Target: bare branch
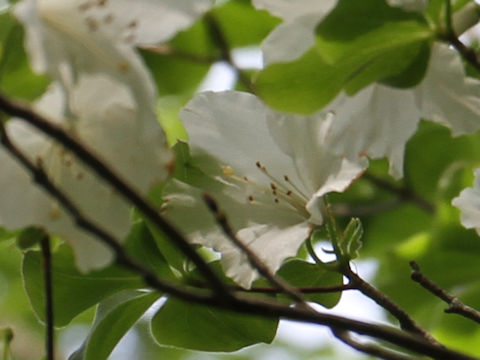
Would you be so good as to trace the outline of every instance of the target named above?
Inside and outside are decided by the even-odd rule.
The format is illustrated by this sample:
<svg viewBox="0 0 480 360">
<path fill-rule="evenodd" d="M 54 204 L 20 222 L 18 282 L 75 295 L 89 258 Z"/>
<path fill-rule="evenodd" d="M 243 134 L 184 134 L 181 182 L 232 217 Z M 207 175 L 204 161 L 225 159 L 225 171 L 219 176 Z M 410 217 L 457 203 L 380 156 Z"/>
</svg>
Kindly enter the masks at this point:
<svg viewBox="0 0 480 360">
<path fill-rule="evenodd" d="M 427 200 L 423 198 L 409 187 L 407 186 L 398 186 L 391 183 L 370 173 L 367 172 L 363 174 L 362 178 L 370 182 L 377 187 L 381 189 L 389 192 L 395 195 L 402 201 L 407 202 L 405 201 L 411 202 L 427 213 L 434 214 L 436 210 L 434 205 Z"/>
<path fill-rule="evenodd" d="M 255 253 L 239 239 L 236 236 L 227 219 L 225 214 L 221 211 L 213 198 L 209 194 L 204 194 L 204 200 L 208 207 L 214 215 L 217 222 L 230 241 L 246 255 L 250 265 L 269 281 L 269 282 L 280 290 L 287 294 L 295 300 L 300 303 L 306 304 L 306 301 L 301 292 L 281 278 L 275 275 Z"/>
<path fill-rule="evenodd" d="M 129 257 L 115 239 L 84 217 L 61 191 L 55 188 L 41 168 L 34 165 L 10 143 L 4 131 L 2 131 L 2 143 L 30 172 L 34 176 L 34 180 L 59 201 L 62 206 L 69 212 L 79 226 L 99 238 L 115 252 L 117 263 L 138 273 L 152 288 L 191 302 L 218 307 L 236 312 L 276 318 L 280 317 L 292 320 L 326 326 L 332 328 L 353 332 L 386 341 L 390 343 L 418 353 L 438 359 L 454 360 L 476 360 L 472 357 L 431 343 L 393 328 L 354 320 L 338 316 L 316 312 L 304 307 L 294 307 L 269 299 L 240 298 L 233 296 L 229 299 L 222 298 L 218 293 L 214 295 L 190 291 L 160 279 L 152 272 Z"/>
<path fill-rule="evenodd" d="M 415 261 L 411 261 L 410 265 L 412 269 L 411 279 L 420 284 L 424 288 L 442 300 L 449 305 L 447 309 L 445 309 L 445 313 L 455 313 L 465 317 L 474 321 L 480 324 L 480 312 L 473 308 L 464 304 L 461 300 L 454 296 L 453 296 L 441 288 L 422 273 L 419 266 Z"/>
<path fill-rule="evenodd" d="M 433 344 L 439 345 L 439 343 L 435 340 L 431 334 L 430 334 L 419 325 L 397 304 L 386 295 L 367 282 L 365 281 L 348 267 L 343 274 L 350 280 L 351 285 L 363 294 L 374 301 L 380 306 L 386 310 L 399 321 L 400 327 L 404 330 L 414 334 L 417 334 Z"/>
<path fill-rule="evenodd" d="M 357 341 L 352 338 L 348 332 L 344 331 L 340 331 L 333 329 L 332 332 L 334 336 L 347 345 L 361 352 L 381 359 L 388 360 L 414 360 L 414 358 L 410 357 L 385 349 L 379 347 L 372 344 L 364 344 Z"/>
<path fill-rule="evenodd" d="M 132 270 L 142 276 L 146 283 L 156 290 L 169 293 L 191 301 L 199 301 L 204 300 L 206 296 L 187 291 L 180 287 L 171 283 L 161 280 L 151 271 L 131 258 L 116 239 L 84 216 L 71 200 L 59 189 L 50 181 L 47 175 L 40 166 L 34 164 L 11 142 L 3 127 L 0 122 L 0 140 L 5 149 L 25 167 L 29 171 L 32 176 L 34 181 L 49 194 L 58 201 L 63 208 L 71 215 L 77 226 L 96 237 L 109 247 L 115 254 L 116 263 L 122 266 Z"/>
<path fill-rule="evenodd" d="M 111 169 L 98 158 L 88 149 L 61 128 L 51 123 L 43 117 L 30 109 L 7 99 L 3 94 L 0 94 L 0 109 L 10 116 L 18 117 L 22 119 L 45 134 L 49 135 L 64 146 L 73 153 L 84 163 L 122 195 L 126 199 L 135 206 L 146 216 L 160 229 L 166 234 L 167 238 L 171 241 L 196 265 L 199 270 L 212 285 L 215 291 L 222 295 L 223 298 L 228 299 L 231 295 L 225 285 L 194 248 L 181 234 L 178 230 L 159 214 L 155 208 Z M 41 176 L 46 175 L 42 172 L 40 173 L 33 171 L 35 167 L 28 169 L 33 173 Z M 104 241 L 110 241 L 105 238 Z"/>
<path fill-rule="evenodd" d="M 215 17 L 212 13 L 207 13 L 205 16 L 206 23 L 213 41 L 215 42 L 220 51 L 221 59 L 230 65 L 237 75 L 239 79 L 243 84 L 250 92 L 255 93 L 255 89 L 254 84 L 250 81 L 249 76 L 245 73 L 236 65 L 231 56 L 231 49 L 225 36 L 218 22 Z"/>
</svg>

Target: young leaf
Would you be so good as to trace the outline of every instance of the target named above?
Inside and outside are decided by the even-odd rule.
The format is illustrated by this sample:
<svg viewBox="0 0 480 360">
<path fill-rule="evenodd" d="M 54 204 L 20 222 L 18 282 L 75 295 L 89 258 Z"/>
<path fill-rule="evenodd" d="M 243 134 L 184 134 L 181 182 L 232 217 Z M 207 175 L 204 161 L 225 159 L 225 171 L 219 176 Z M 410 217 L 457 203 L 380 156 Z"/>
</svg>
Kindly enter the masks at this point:
<svg viewBox="0 0 480 360">
<path fill-rule="evenodd" d="M 363 229 L 362 224 L 358 218 L 352 218 L 348 224 L 344 232 L 339 245 L 342 255 L 351 260 L 358 257 L 358 252 L 362 245 L 361 239 L 363 235 Z"/>
<path fill-rule="evenodd" d="M 114 299 L 100 304 L 97 310 L 95 321 L 88 337 L 80 349 L 70 356 L 68 360 L 106 360 L 117 344 L 126 333 L 162 294 L 156 292 L 144 293 L 138 291 L 132 292 L 127 290 L 126 294 L 122 294 L 120 301 Z"/>
<path fill-rule="evenodd" d="M 287 281 L 291 285 L 298 287 L 321 287 L 338 286 L 343 284 L 343 277 L 341 273 L 332 271 L 325 268 L 318 264 L 314 264 L 299 260 L 294 260 L 286 262 L 277 273 L 281 277 Z M 306 294 L 304 295 L 307 300 L 320 304 L 328 308 L 334 307 L 339 301 L 341 296 L 341 292 L 323 293 L 318 293 Z"/>
<path fill-rule="evenodd" d="M 55 326 L 65 326 L 77 315 L 114 293 L 124 289 L 135 289 L 144 286 L 143 281 L 137 276 L 116 266 L 111 266 L 99 271 L 93 271 L 87 274 L 80 273 L 75 266 L 73 255 L 70 247 L 62 245 L 52 255 L 52 266 L 54 297 Z M 36 315 L 44 322 L 45 300 L 43 270 L 43 261 L 41 253 L 36 251 L 29 251 L 24 255 L 23 266 L 23 276 L 26 291 Z"/>
<path fill-rule="evenodd" d="M 170 297 L 165 304 L 157 313 L 152 320 L 151 327 L 154 338 L 160 345 L 173 346 L 193 350 L 225 352 L 235 351 L 247 346 L 263 342 L 270 343 L 274 338 L 279 320 L 236 313 L 211 307 L 187 303 Z"/>
</svg>

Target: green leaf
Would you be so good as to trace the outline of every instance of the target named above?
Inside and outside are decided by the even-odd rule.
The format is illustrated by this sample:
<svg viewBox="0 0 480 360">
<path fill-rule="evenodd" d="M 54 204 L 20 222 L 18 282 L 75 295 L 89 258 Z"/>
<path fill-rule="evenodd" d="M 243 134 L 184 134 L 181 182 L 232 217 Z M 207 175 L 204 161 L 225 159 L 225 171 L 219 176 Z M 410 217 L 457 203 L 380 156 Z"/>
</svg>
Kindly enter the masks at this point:
<svg viewBox="0 0 480 360">
<path fill-rule="evenodd" d="M 121 339 L 127 332 L 151 306 L 162 295 L 156 292 L 143 293 L 138 291 L 130 292 L 121 295 L 119 302 L 117 295 L 113 300 L 108 300 L 100 304 L 96 314 L 94 324 L 84 344 L 73 354 L 69 358 L 69 360 L 100 360 L 107 359 L 110 354 Z"/>
<path fill-rule="evenodd" d="M 301 58 L 291 63 L 273 64 L 261 72 L 257 80 L 256 87 L 260 96 L 271 106 L 282 111 L 309 114 L 328 104 L 343 88 L 351 95 L 373 82 L 383 80 L 393 86 L 408 87 L 416 85 L 423 77 L 429 57 L 429 44 L 434 35 L 433 31 L 421 15 L 414 13 L 409 13 L 387 5 L 384 0 L 340 0 L 336 8 L 317 26 L 317 41 L 315 46 Z"/>
<path fill-rule="evenodd" d="M 204 22 L 200 21 L 195 24 L 189 29 L 180 33 L 167 44 L 159 48 L 159 52 L 154 50 L 148 51 L 141 51 L 143 58 L 150 70 L 157 86 L 158 91 L 160 95 L 183 95 L 190 96 L 196 89 L 209 70 L 211 63 L 210 59 L 214 58 L 215 54 L 215 47 L 210 39 Z"/>
<path fill-rule="evenodd" d="M 17 241 L 17 246 L 22 250 L 26 250 L 40 244 L 40 242 L 48 236 L 43 229 L 35 226 L 29 226 L 20 231 L 16 239 Z"/>
<path fill-rule="evenodd" d="M 4 228 L 0 226 L 0 242 L 5 240 L 9 240 L 15 237 L 16 237 L 16 232 L 12 232 L 7 230 Z"/>
<path fill-rule="evenodd" d="M 52 268 L 54 296 L 55 326 L 65 326 L 76 316 L 107 297 L 121 290 L 141 288 L 144 284 L 140 277 L 116 266 L 111 266 L 102 270 L 91 272 L 87 274 L 82 274 L 76 269 L 72 252 L 70 247 L 62 245 L 52 255 Z M 34 251 L 30 251 L 24 254 L 23 267 L 23 276 L 26 291 L 36 315 L 44 322 L 45 298 L 44 294 L 43 261 L 41 253 Z"/>
<path fill-rule="evenodd" d="M 276 26 L 280 23 L 280 20 L 274 17 L 265 11 L 259 11 L 252 7 L 250 0 L 232 0 L 217 8 L 212 11 L 226 39 L 228 44 L 231 48 L 242 47 L 259 44 L 269 33 Z"/>
<path fill-rule="evenodd" d="M 164 278 L 175 279 L 175 277 L 165 258 L 159 250 L 154 238 L 145 222 L 142 220 L 137 220 L 133 225 L 131 230 L 125 241 L 124 247 L 127 252 L 139 261 L 145 266 L 154 271 L 159 277 Z"/>
<path fill-rule="evenodd" d="M 341 273 L 329 270 L 319 264 L 314 264 L 299 260 L 293 260 L 285 263 L 277 273 L 281 277 L 287 281 L 291 285 L 298 287 L 326 287 L 343 285 L 343 277 Z M 341 296 L 341 292 L 324 293 L 320 293 L 305 294 L 305 298 L 310 301 L 320 304 L 328 308 L 334 307 L 339 301 Z"/>
<path fill-rule="evenodd" d="M 9 95 L 33 100 L 42 94 L 45 90 L 50 80 L 45 76 L 36 75 L 31 71 L 28 58 L 23 48 L 24 38 L 24 34 L 23 27 L 17 23 L 10 12 L 6 12 L 0 14 L 0 47 L 0 88 Z"/>
<path fill-rule="evenodd" d="M 343 256 L 350 260 L 358 257 L 358 252 L 362 246 L 363 227 L 361 221 L 357 218 L 352 218 L 348 224 L 338 245 L 341 252 Z"/>
<path fill-rule="evenodd" d="M 152 320 L 151 327 L 154 338 L 160 345 L 173 346 L 192 350 L 228 352 L 235 351 L 244 347 L 262 342 L 267 343 L 273 341 L 278 324 L 278 320 L 220 310 L 213 307 L 198 305 L 181 301 L 176 299 L 169 298 L 165 304 L 157 313 Z"/>
<path fill-rule="evenodd" d="M 185 271 L 185 267 L 186 259 L 185 255 L 169 240 L 167 236 L 152 223 L 148 220 L 145 220 L 148 227 L 152 235 L 157 247 L 162 255 L 170 266 L 175 269 L 182 273 Z"/>
</svg>

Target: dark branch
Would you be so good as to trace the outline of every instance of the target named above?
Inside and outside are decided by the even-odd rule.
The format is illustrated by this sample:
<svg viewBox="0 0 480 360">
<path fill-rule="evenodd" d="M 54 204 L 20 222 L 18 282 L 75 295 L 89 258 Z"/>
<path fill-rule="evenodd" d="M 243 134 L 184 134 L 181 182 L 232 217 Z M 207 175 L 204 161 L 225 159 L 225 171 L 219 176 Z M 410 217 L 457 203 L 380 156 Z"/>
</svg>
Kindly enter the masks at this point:
<svg viewBox="0 0 480 360">
<path fill-rule="evenodd" d="M 350 331 L 363 335 L 379 339 L 415 352 L 438 359 L 475 360 L 475 358 L 430 343 L 421 338 L 410 335 L 390 327 L 362 322 L 338 316 L 315 312 L 303 307 L 293 307 L 268 299 L 238 298 L 234 296 L 226 299 L 217 294 L 213 296 L 208 294 L 189 291 L 177 286 L 159 279 L 155 274 L 130 258 L 114 238 L 97 227 L 76 210 L 73 204 L 57 189 L 49 181 L 42 169 L 33 164 L 11 144 L 4 131 L 2 131 L 2 143 L 31 173 L 44 189 L 57 199 L 64 208 L 76 219 L 76 223 L 85 230 L 96 236 L 115 251 L 117 263 L 138 273 L 152 288 L 180 298 L 184 300 L 206 305 L 214 306 L 228 310 L 266 317 L 282 318 L 321 325 L 346 331 Z"/>
<path fill-rule="evenodd" d="M 453 296 L 441 288 L 422 273 L 419 266 L 415 261 L 411 261 L 410 265 L 412 269 L 411 279 L 420 284 L 424 288 L 442 300 L 449 305 L 447 309 L 445 309 L 445 313 L 455 313 L 465 317 L 474 321 L 480 324 L 480 312 L 471 307 L 466 305 L 460 300 L 457 297 Z"/>
<path fill-rule="evenodd" d="M 250 92 L 255 93 L 255 88 L 253 84 L 250 80 L 248 75 L 245 73 L 236 65 L 231 56 L 231 49 L 225 36 L 215 16 L 211 13 L 207 13 L 205 16 L 205 20 L 212 39 L 217 46 L 220 52 L 221 59 L 230 65 L 237 75 L 239 79 L 243 84 Z"/>
<path fill-rule="evenodd" d="M 423 198 L 415 192 L 408 186 L 398 186 L 391 183 L 370 173 L 367 172 L 363 174 L 362 178 L 370 182 L 377 187 L 381 189 L 389 192 L 395 195 L 402 201 L 411 202 L 417 206 L 421 209 L 431 214 L 434 214 L 436 210 L 434 205 L 427 200 Z"/>
<path fill-rule="evenodd" d="M 227 219 L 225 214 L 221 211 L 213 198 L 209 194 L 204 194 L 204 200 L 208 207 L 215 217 L 217 222 L 229 240 L 239 249 L 245 254 L 251 266 L 255 269 L 273 285 L 299 303 L 306 303 L 302 293 L 282 279 L 274 274 L 254 252 L 239 239 L 236 236 Z"/>
<path fill-rule="evenodd" d="M 410 357 L 385 349 L 379 347 L 372 344 L 364 344 L 357 341 L 352 338 L 348 332 L 344 331 L 339 331 L 334 329 L 332 332 L 334 336 L 347 345 L 361 352 L 369 355 L 378 358 L 386 360 L 414 360 L 414 358 Z"/>
<path fill-rule="evenodd" d="M 474 360 L 476 358 L 430 343 L 424 339 L 387 326 L 377 325 L 319 312 L 313 312 L 309 309 L 304 307 L 293 307 L 268 299 L 253 299 L 249 297 L 238 297 L 234 295 L 220 283 L 220 288 L 213 296 L 207 293 L 188 291 L 183 288 L 160 279 L 152 272 L 130 258 L 116 240 L 82 215 L 62 192 L 55 188 L 41 168 L 32 163 L 11 144 L 4 130 L 2 130 L 2 143 L 23 165 L 34 177 L 50 195 L 54 196 L 59 202 L 76 220 L 77 225 L 99 238 L 115 252 L 117 263 L 137 272 L 152 288 L 191 302 L 213 306 L 241 313 L 251 314 L 266 317 L 282 318 L 326 326 L 332 328 L 353 332 L 375 338 L 436 359 Z M 142 211 L 164 231 L 167 235 L 171 235 L 176 242 L 179 236 L 183 240 L 176 230 L 165 222 L 149 204 L 136 194 L 116 176 L 87 150 L 62 130 L 50 124 L 43 118 L 28 109 L 10 102 L 0 95 L 0 108 L 12 116 L 17 116 L 23 118 L 41 131 L 55 138 L 68 149 L 72 151 L 86 164 L 93 168 L 101 177 L 105 179 Z M 223 290 L 227 296 L 222 296 Z M 216 275 L 213 279 L 218 282 Z"/>
<path fill-rule="evenodd" d="M 46 337 L 46 360 L 54 360 L 54 316 L 53 293 L 52 268 L 51 258 L 50 239 L 48 235 L 45 232 L 44 235 L 40 242 L 42 252 L 43 260 L 44 282 L 45 300 L 46 298 L 45 309 Z"/>
<path fill-rule="evenodd" d="M 351 286 L 355 288 L 363 294 L 374 301 L 380 306 L 386 310 L 399 321 L 400 327 L 404 330 L 413 334 L 417 334 L 433 344 L 439 344 L 430 334 L 419 325 L 397 304 L 386 295 L 367 282 L 365 281 L 348 267 L 345 271 L 344 274 L 350 281 Z"/>
<path fill-rule="evenodd" d="M 466 61 L 476 69 L 480 72 L 480 61 L 479 54 L 474 50 L 468 47 L 460 41 L 458 37 L 453 28 L 452 19 L 452 8 L 450 0 L 445 0 L 446 5 L 445 8 L 445 12 L 446 28 L 445 35 L 442 36 L 444 41 L 448 42 L 452 46 L 459 52 Z"/>
<path fill-rule="evenodd" d="M 61 128 L 51 123 L 41 116 L 30 109 L 7 99 L 4 95 L 0 94 L 0 109 L 11 116 L 18 117 L 24 120 L 45 134 L 49 135 L 73 153 L 84 163 L 94 171 L 97 175 L 108 183 L 126 199 L 135 206 L 159 228 L 163 231 L 170 241 L 171 241 L 196 265 L 199 270 L 212 285 L 215 291 L 222 295 L 225 298 L 231 297 L 226 287 L 206 262 L 195 250 L 176 228 L 160 215 L 155 208 L 111 169 L 96 157 L 92 152 L 79 142 L 72 137 Z M 28 169 L 34 174 L 33 169 Z M 42 177 L 42 173 L 36 173 Z"/>
<path fill-rule="evenodd" d="M 84 216 L 69 198 L 49 180 L 47 175 L 40 166 L 36 165 L 32 162 L 11 142 L 2 125 L 0 125 L 0 140 L 5 149 L 25 167 L 31 174 L 35 182 L 57 201 L 74 220 L 77 226 L 96 237 L 109 247 L 115 254 L 116 263 L 122 266 L 132 270 L 142 276 L 146 283 L 156 290 L 169 293 L 191 301 L 198 301 L 206 298 L 205 296 L 189 292 L 178 286 L 161 280 L 151 271 L 131 258 L 116 239 Z"/>
</svg>

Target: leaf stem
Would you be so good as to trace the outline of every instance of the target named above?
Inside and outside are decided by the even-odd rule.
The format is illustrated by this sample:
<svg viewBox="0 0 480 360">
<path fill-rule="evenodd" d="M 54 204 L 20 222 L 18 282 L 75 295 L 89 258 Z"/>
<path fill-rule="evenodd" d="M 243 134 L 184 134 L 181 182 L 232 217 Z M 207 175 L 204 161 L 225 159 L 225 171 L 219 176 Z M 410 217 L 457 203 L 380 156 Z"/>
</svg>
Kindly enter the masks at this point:
<svg viewBox="0 0 480 360">
<path fill-rule="evenodd" d="M 445 313 L 455 313 L 474 321 L 480 324 L 480 312 L 472 307 L 466 305 L 460 300 L 456 297 L 450 294 L 441 288 L 422 273 L 419 266 L 415 261 L 411 261 L 410 265 L 412 269 L 411 279 L 419 284 L 424 288 L 442 300 L 449 305 L 447 309 L 445 309 Z"/>
<path fill-rule="evenodd" d="M 45 311 L 46 333 L 46 360 L 54 360 L 55 355 L 54 344 L 54 314 L 53 291 L 52 268 L 51 257 L 50 238 L 45 232 L 44 235 L 40 242 L 43 259 L 44 282 L 45 300 Z"/>
</svg>

